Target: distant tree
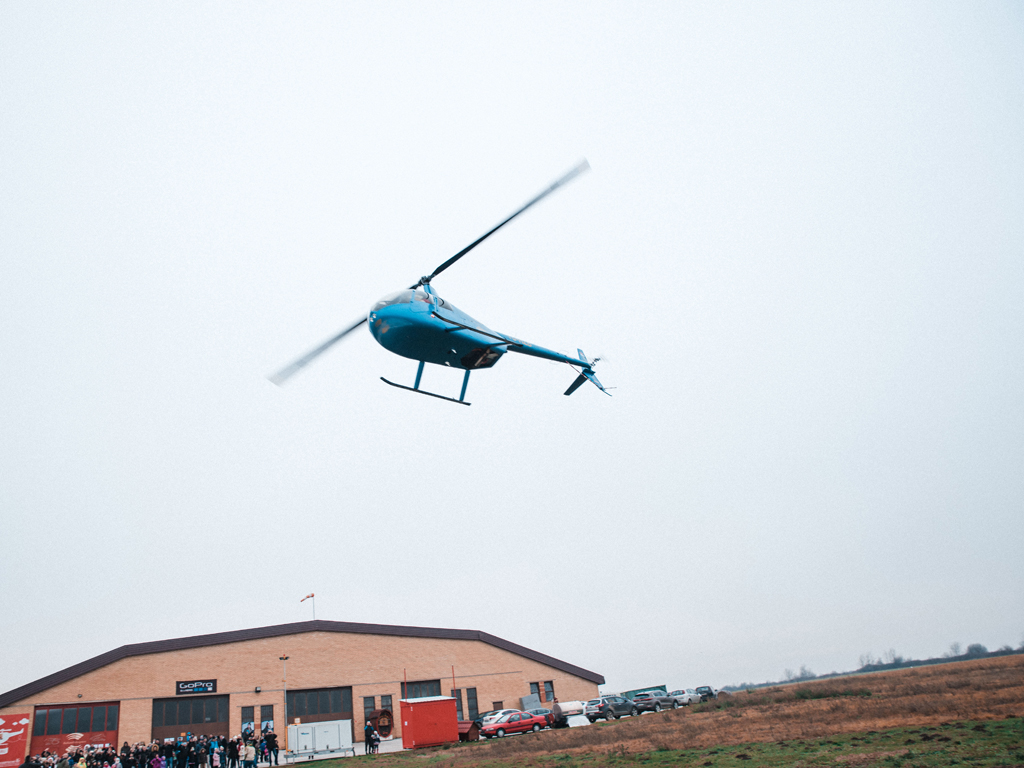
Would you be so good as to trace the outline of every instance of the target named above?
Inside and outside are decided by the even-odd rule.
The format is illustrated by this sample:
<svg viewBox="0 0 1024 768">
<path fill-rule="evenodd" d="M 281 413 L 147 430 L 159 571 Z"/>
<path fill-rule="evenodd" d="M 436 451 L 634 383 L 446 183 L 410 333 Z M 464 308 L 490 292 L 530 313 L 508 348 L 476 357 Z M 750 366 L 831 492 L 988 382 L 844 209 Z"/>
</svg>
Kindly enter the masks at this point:
<svg viewBox="0 0 1024 768">
<path fill-rule="evenodd" d="M 903 663 L 904 659 L 901 655 L 898 655 L 894 649 L 890 648 L 884 655 L 885 663 L 888 664 L 899 664 Z"/>
<path fill-rule="evenodd" d="M 861 668 L 867 667 L 876 664 L 877 660 L 873 656 L 872 652 L 870 652 L 861 655 L 859 659 L 860 667 Z"/>
<path fill-rule="evenodd" d="M 987 648 L 983 645 L 978 643 L 972 643 L 974 644 L 969 644 L 964 655 L 971 656 L 979 656 L 986 655 L 988 652 Z"/>
<path fill-rule="evenodd" d="M 787 682 L 796 679 L 796 674 L 792 670 L 788 668 L 784 670 L 784 678 Z"/>
<path fill-rule="evenodd" d="M 897 653 L 895 648 L 891 648 L 886 651 L 886 664 L 903 664 L 905 659 L 898 653 Z"/>
<path fill-rule="evenodd" d="M 962 650 L 960 642 L 952 642 L 949 647 L 949 651 L 944 655 L 947 657 L 956 657 L 962 655 Z"/>
<path fill-rule="evenodd" d="M 809 669 L 805 665 L 801 665 L 798 679 L 803 680 L 811 679 L 817 676 Z"/>
</svg>

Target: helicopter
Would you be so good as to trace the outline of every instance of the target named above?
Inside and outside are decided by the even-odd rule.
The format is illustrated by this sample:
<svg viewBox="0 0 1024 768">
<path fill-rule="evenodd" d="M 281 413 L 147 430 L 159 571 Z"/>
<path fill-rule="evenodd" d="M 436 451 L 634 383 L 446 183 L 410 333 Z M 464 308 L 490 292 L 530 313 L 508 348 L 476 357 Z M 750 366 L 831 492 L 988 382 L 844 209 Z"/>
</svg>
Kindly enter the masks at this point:
<svg viewBox="0 0 1024 768">
<path fill-rule="evenodd" d="M 611 394 L 595 376 L 594 367 L 600 358 L 588 359 L 580 348 L 576 358 L 492 330 L 460 310 L 435 292 L 432 281 L 491 235 L 562 186 L 590 168 L 589 163 L 584 160 L 505 219 L 408 288 L 381 299 L 360 319 L 268 378 L 278 386 L 365 323 L 376 341 L 388 351 L 419 362 L 414 384 L 410 387 L 381 378 L 385 383 L 394 387 L 469 406 L 465 398 L 471 371 L 492 368 L 507 351 L 567 364 L 579 373 L 563 395 L 569 396 L 588 380 L 607 395 Z M 461 391 L 458 399 L 420 389 L 425 363 L 465 370 Z"/>
</svg>

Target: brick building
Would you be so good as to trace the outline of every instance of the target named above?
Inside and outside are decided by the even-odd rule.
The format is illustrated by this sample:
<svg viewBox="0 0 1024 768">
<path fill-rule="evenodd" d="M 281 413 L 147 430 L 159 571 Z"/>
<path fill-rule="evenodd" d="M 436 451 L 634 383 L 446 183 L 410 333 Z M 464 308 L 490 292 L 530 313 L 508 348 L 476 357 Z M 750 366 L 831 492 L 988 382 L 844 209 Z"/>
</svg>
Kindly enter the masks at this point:
<svg viewBox="0 0 1024 768">
<path fill-rule="evenodd" d="M 600 675 L 480 631 L 320 621 L 287 624 L 123 646 L 0 695 L 0 717 L 10 722 L 12 715 L 28 715 L 29 753 L 65 750 L 69 744 L 138 742 L 171 737 L 185 733 L 233 736 L 248 728 L 258 731 L 268 725 L 283 736 L 286 723 L 351 719 L 357 740 L 361 735 L 366 713 L 378 708 L 397 708 L 400 698 L 436 695 L 454 695 L 461 719 L 473 719 L 480 711 L 519 706 L 521 698 L 535 692 L 547 704 L 555 695 L 564 700 L 592 699 L 605 679 Z"/>
</svg>

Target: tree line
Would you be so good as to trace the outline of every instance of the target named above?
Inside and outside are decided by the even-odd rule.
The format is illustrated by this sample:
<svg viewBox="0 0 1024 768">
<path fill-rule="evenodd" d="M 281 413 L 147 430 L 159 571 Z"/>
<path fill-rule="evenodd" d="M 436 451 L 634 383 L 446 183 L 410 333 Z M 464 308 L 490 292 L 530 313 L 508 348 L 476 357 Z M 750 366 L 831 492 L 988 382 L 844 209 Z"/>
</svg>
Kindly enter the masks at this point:
<svg viewBox="0 0 1024 768">
<path fill-rule="evenodd" d="M 996 650 L 990 651 L 981 643 L 972 643 L 963 648 L 959 642 L 953 642 L 942 656 L 925 659 L 909 659 L 889 648 L 880 658 L 869 652 L 860 656 L 858 669 L 845 672 L 834 672 L 818 675 L 802 664 L 798 672 L 785 668 L 783 680 L 723 686 L 722 690 L 731 691 L 750 689 L 804 681 L 825 679 L 861 673 L 872 672 L 969 660 L 1018 654 L 1024 654 L 1024 641 L 1016 650 L 1007 644 Z"/>
</svg>

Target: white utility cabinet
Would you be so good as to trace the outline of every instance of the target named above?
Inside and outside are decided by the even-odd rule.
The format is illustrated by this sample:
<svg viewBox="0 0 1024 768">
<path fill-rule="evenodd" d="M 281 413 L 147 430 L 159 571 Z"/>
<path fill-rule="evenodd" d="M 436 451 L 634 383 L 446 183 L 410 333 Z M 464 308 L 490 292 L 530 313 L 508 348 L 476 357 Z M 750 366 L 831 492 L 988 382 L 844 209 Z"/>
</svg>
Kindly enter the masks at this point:
<svg viewBox="0 0 1024 768">
<path fill-rule="evenodd" d="M 352 721 L 348 719 L 293 725 L 288 725 L 288 750 L 286 756 L 341 752 L 354 752 L 352 733 Z"/>
</svg>

